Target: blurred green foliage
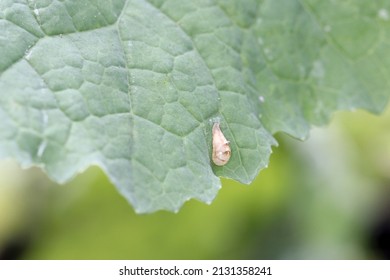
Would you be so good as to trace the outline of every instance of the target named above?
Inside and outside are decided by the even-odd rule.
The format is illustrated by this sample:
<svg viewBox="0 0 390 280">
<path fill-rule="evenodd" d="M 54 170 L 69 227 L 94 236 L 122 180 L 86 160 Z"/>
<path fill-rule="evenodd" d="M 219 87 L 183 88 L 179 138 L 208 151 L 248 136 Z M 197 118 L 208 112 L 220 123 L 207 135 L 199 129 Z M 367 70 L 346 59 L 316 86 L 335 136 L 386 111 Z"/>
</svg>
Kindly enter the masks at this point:
<svg viewBox="0 0 390 280">
<path fill-rule="evenodd" d="M 390 109 L 382 117 L 374 116 L 362 111 L 337 113 L 329 127 L 313 129 L 310 138 L 304 143 L 285 135 L 277 135 L 280 146 L 274 149 L 269 168 L 261 172 L 250 187 L 228 180 L 223 180 L 223 187 L 213 204 L 208 205 L 195 201 L 188 201 L 178 213 L 161 212 L 145 215 L 137 215 L 109 181 L 103 172 L 96 167 L 90 168 L 62 187 L 51 182 L 37 169 L 22 171 L 13 163 L 7 162 L 2 164 L 0 180 L 0 255 L 25 259 L 349 259 L 384 258 L 383 252 L 373 247 L 371 239 L 379 221 L 386 216 L 386 206 L 390 200 Z M 17 254 L 4 254 L 14 248 L 18 248 Z"/>
</svg>

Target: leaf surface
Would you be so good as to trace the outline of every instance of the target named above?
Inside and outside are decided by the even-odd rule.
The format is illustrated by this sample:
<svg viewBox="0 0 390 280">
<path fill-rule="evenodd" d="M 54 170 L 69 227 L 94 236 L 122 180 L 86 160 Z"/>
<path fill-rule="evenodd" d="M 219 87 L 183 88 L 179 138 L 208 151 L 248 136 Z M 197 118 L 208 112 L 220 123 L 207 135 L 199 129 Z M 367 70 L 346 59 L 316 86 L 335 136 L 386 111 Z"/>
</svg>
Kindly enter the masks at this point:
<svg viewBox="0 0 390 280">
<path fill-rule="evenodd" d="M 386 106 L 389 94 L 390 55 L 388 55 L 390 26 L 388 1 L 369 1 L 271 0 L 218 1 L 142 0 L 88 1 L 0 0 L 0 158 L 14 157 L 24 166 L 39 165 L 57 182 L 65 182 L 92 164 L 100 166 L 119 190 L 140 213 L 163 209 L 177 211 L 184 202 L 192 198 L 211 204 L 220 187 L 219 175 L 249 184 L 263 167 L 267 167 L 272 145 L 277 144 L 272 135 L 281 131 L 303 140 L 307 136 L 311 124 L 325 124 L 334 110 L 361 108 L 378 113 Z M 220 122 L 223 133 L 230 142 L 232 155 L 227 165 L 218 167 L 211 163 L 211 128 L 214 122 Z"/>
</svg>

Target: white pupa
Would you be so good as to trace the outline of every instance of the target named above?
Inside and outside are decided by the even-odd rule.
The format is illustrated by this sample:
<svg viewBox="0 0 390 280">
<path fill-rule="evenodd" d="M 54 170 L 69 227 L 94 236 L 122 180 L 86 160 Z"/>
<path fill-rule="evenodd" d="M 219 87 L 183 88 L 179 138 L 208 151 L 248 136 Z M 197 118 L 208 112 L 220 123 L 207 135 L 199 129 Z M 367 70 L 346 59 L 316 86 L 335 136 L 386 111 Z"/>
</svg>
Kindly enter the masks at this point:
<svg viewBox="0 0 390 280">
<path fill-rule="evenodd" d="M 212 129 L 212 147 L 213 145 L 212 154 L 212 159 L 215 165 L 220 166 L 226 165 L 229 160 L 231 155 L 231 151 L 229 143 L 230 143 L 225 137 L 220 128 L 220 126 L 219 122 L 215 122 Z"/>
</svg>

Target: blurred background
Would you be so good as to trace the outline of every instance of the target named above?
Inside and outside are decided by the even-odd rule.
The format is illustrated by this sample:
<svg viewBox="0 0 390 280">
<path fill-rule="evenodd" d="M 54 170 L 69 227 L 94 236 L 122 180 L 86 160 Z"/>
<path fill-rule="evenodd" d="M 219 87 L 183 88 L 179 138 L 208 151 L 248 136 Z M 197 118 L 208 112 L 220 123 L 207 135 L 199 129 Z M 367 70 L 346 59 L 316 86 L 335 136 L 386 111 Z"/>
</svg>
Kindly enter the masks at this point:
<svg viewBox="0 0 390 280">
<path fill-rule="evenodd" d="M 96 167 L 90 168 L 65 185 L 53 184 L 37 167 L 22 171 L 15 162 L 8 160 L 0 162 L 0 259 L 386 259 L 390 258 L 390 108 L 381 116 L 375 116 L 363 111 L 336 113 L 327 127 L 312 129 L 309 139 L 303 143 L 286 135 L 275 135 L 280 145 L 274 149 L 268 169 L 262 171 L 250 187 L 227 179 L 222 180 L 223 186 L 214 202 L 210 206 L 193 200 L 185 204 L 179 213 L 160 212 L 144 215 L 136 215 L 131 206 L 121 197 L 102 171 Z"/>
</svg>

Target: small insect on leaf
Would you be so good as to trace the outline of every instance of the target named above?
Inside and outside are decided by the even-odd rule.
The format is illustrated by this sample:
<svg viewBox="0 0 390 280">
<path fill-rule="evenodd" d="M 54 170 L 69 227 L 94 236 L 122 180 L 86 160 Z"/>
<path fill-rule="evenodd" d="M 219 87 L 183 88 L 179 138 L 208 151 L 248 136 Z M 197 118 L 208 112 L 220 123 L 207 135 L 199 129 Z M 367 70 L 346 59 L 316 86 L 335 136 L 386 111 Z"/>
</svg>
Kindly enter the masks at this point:
<svg viewBox="0 0 390 280">
<path fill-rule="evenodd" d="M 226 165 L 229 160 L 231 155 L 231 151 L 229 143 L 223 134 L 220 128 L 220 126 L 219 122 L 215 122 L 213 126 L 212 131 L 212 147 L 213 145 L 212 154 L 212 159 L 215 165 L 220 166 Z"/>
</svg>

